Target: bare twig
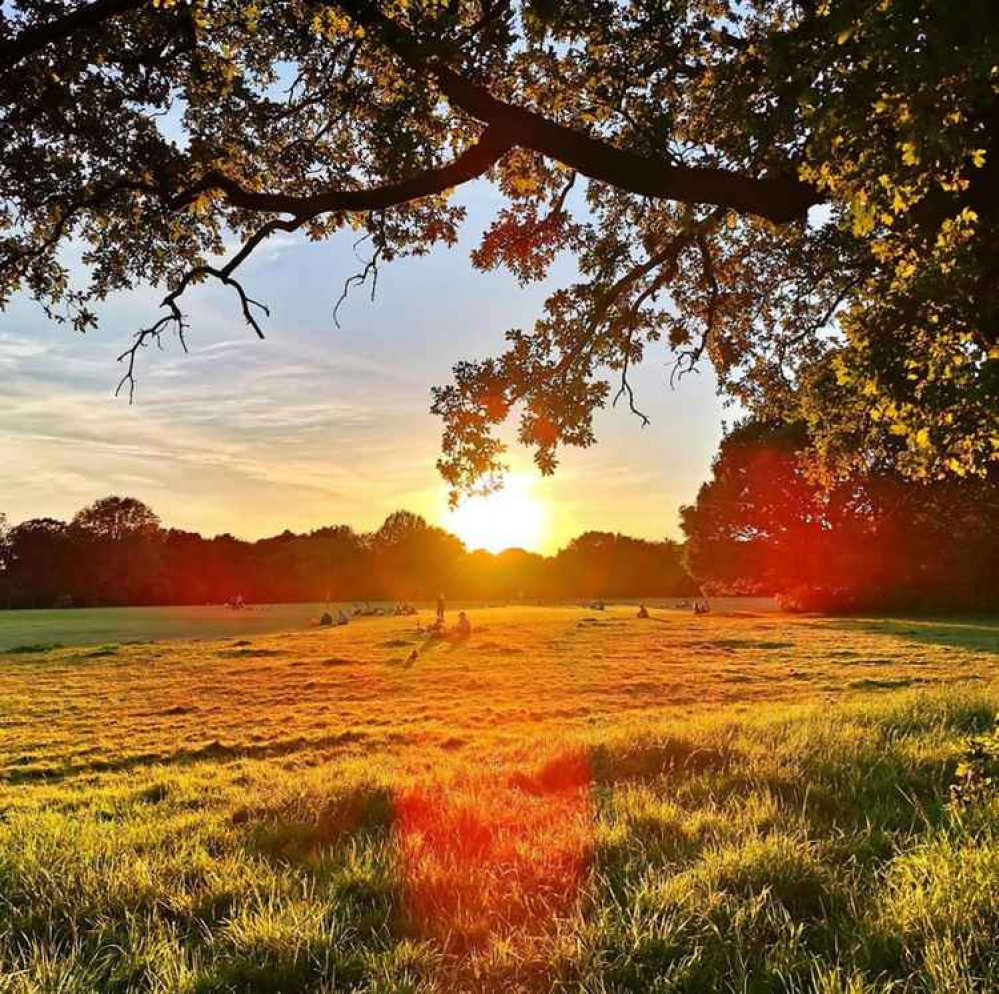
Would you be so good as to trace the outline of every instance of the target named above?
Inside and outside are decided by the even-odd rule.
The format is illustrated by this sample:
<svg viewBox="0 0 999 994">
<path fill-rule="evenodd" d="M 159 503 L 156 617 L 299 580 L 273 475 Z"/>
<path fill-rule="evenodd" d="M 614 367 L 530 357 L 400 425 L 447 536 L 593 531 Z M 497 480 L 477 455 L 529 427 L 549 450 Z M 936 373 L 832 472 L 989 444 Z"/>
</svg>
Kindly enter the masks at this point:
<svg viewBox="0 0 999 994">
<path fill-rule="evenodd" d="M 334 305 L 333 314 L 334 322 L 337 328 L 341 328 L 338 317 L 340 308 L 347 299 L 353 286 L 365 286 L 370 276 L 371 280 L 370 300 L 374 301 L 376 293 L 379 274 L 379 263 L 386 245 L 385 224 L 385 214 L 381 211 L 378 222 L 378 229 L 373 236 L 370 232 L 354 243 L 355 255 L 358 246 L 368 239 L 372 239 L 375 247 L 370 257 L 366 260 L 361 260 L 364 268 L 358 273 L 353 274 L 346 279 L 340 296 Z"/>
<path fill-rule="evenodd" d="M 128 385 L 129 404 L 133 402 L 136 384 L 135 372 L 138 354 L 152 340 L 162 348 L 161 335 L 172 325 L 176 331 L 183 350 L 188 351 L 185 333 L 188 326 L 178 302 L 191 285 L 207 277 L 213 278 L 235 290 L 239 298 L 244 319 L 261 340 L 265 337 L 253 309 L 270 316 L 269 307 L 248 295 L 240 282 L 233 276 L 234 272 L 266 238 L 278 230 L 293 231 L 305 222 L 303 217 L 290 220 L 272 220 L 250 236 L 237 253 L 221 268 L 205 265 L 193 267 L 184 274 L 177 286 L 166 295 L 160 305 L 169 311 L 152 325 L 137 332 L 132 345 L 118 356 L 118 361 L 127 363 L 126 370 L 115 389 L 116 397 Z"/>
</svg>

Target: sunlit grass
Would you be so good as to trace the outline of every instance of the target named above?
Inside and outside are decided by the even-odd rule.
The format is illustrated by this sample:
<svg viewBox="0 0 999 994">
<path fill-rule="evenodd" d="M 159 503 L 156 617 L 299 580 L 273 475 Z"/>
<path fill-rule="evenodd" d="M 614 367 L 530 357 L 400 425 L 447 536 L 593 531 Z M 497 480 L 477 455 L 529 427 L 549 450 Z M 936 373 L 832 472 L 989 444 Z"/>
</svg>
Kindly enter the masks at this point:
<svg viewBox="0 0 999 994">
<path fill-rule="evenodd" d="M 999 804 L 956 811 L 947 803 L 955 766 L 970 736 L 992 726 L 998 701 L 989 679 L 999 648 L 995 625 L 676 615 L 644 623 L 622 608 L 599 615 L 567 609 L 495 609 L 472 617 L 477 629 L 467 644 L 424 643 L 410 620 L 375 620 L 343 629 L 230 641 L 63 649 L 4 656 L 0 687 L 0 991 L 815 991 L 986 991 L 999 984 Z"/>
</svg>

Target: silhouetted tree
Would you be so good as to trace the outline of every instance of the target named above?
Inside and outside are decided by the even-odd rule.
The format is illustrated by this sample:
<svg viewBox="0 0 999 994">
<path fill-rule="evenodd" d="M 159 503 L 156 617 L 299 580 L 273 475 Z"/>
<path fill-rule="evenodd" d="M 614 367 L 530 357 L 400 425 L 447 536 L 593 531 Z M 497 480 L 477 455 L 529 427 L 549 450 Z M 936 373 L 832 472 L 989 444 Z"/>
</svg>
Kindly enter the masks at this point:
<svg viewBox="0 0 999 994">
<path fill-rule="evenodd" d="M 723 439 L 708 482 L 701 487 L 695 504 L 681 510 L 688 569 L 709 589 L 734 593 L 778 594 L 788 606 L 822 609 L 999 608 L 999 488 L 994 481 L 975 479 L 914 484 L 888 469 L 874 469 L 828 486 L 818 484 L 803 456 L 809 444 L 803 425 L 773 425 L 750 421 L 741 425 Z"/>
<path fill-rule="evenodd" d="M 652 542 L 613 533 L 590 531 L 572 540 L 555 558 L 555 569 L 567 594 L 577 594 L 590 598 L 603 597 L 680 596 L 692 593 L 695 589 L 682 565 L 682 550 L 678 544 L 670 541 Z"/>
<path fill-rule="evenodd" d="M 9 574 L 9 558 L 10 554 L 9 537 L 9 525 L 7 517 L 4 513 L 0 511 L 0 607 L 6 606 L 9 602 L 10 597 Z"/>
<path fill-rule="evenodd" d="M 51 607 L 67 597 L 72 597 L 76 557 L 66 523 L 50 518 L 37 518 L 24 521 L 10 530 L 8 538 L 8 580 L 12 606 L 29 607 Z"/>
<path fill-rule="evenodd" d="M 382 589 L 390 598 L 431 598 L 439 590 L 447 590 L 451 585 L 459 561 L 465 550 L 461 541 L 441 528 L 429 525 L 422 517 L 406 511 L 395 511 L 370 538 L 373 571 Z"/>
<path fill-rule="evenodd" d="M 76 557 L 73 581 L 76 599 L 89 603 L 115 605 L 152 603 L 156 599 L 161 561 L 162 534 L 159 519 L 149 507 L 134 498 L 109 496 L 93 503 L 76 514 L 69 526 L 70 538 L 83 554 Z"/>
</svg>

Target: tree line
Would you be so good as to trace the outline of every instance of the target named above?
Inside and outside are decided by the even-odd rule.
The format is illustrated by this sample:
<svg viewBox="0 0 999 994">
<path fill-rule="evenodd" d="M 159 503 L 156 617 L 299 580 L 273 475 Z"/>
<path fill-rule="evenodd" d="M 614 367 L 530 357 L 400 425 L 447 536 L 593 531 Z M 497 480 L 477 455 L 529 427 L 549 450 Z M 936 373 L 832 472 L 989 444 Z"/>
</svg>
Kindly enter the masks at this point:
<svg viewBox="0 0 999 994">
<path fill-rule="evenodd" d="M 682 562 L 682 546 L 672 541 L 649 541 L 594 530 L 581 535 L 552 557 L 514 548 L 498 554 L 467 550 L 459 538 L 407 511 L 394 512 L 372 533 L 360 533 L 345 525 L 324 527 L 302 534 L 287 531 L 252 542 L 224 534 L 209 538 L 193 532 L 165 527 L 150 508 L 135 498 L 110 496 L 89 505 L 67 522 L 39 517 L 8 527 L 0 515 L 0 605 L 14 608 L 223 603 L 239 596 L 252 603 L 431 599 L 439 590 L 454 598 L 485 599 L 687 596 L 696 589 Z"/>
<path fill-rule="evenodd" d="M 918 483 L 907 480 L 889 466 L 872 462 L 870 470 L 833 481 L 818 477 L 808 454 L 810 440 L 805 425 L 746 421 L 722 440 L 709 480 L 702 485 L 694 504 L 680 510 L 686 536 L 685 563 L 708 592 L 776 594 L 786 607 L 822 611 L 905 611 L 999 610 L 999 473 Z"/>
</svg>

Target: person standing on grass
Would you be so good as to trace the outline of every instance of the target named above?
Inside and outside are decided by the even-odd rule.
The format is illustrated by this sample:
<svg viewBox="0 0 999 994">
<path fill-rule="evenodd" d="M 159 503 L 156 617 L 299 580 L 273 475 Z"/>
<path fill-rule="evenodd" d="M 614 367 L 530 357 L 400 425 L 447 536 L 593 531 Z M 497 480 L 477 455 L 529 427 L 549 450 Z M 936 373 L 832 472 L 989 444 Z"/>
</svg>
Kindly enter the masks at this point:
<svg viewBox="0 0 999 994">
<path fill-rule="evenodd" d="M 436 616 L 437 620 L 440 624 L 444 624 L 445 610 L 445 601 L 443 592 L 439 592 L 436 601 Z"/>
</svg>

